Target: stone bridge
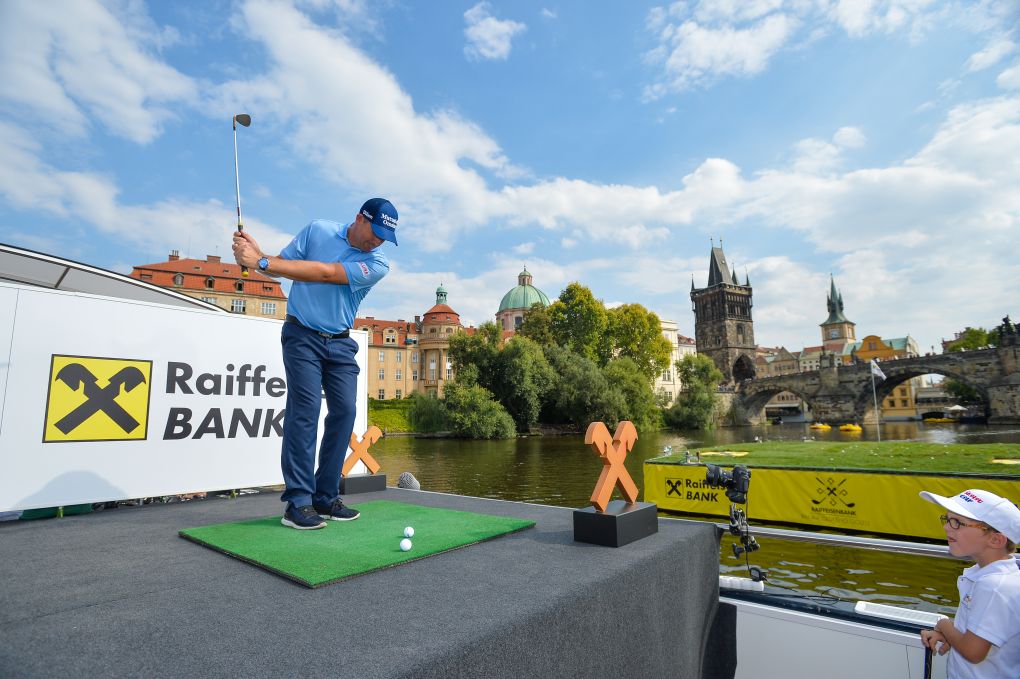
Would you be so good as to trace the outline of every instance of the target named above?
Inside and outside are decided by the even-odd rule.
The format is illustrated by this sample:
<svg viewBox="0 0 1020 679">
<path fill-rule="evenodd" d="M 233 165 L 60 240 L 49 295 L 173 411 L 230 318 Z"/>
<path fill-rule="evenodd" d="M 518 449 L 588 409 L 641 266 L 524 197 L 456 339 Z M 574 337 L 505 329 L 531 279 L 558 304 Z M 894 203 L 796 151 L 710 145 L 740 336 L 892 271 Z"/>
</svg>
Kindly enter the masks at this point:
<svg viewBox="0 0 1020 679">
<path fill-rule="evenodd" d="M 970 386 L 980 393 L 985 402 L 990 423 L 1020 423 L 1020 344 L 1011 343 L 995 348 L 883 361 L 879 364 L 887 379 L 875 378 L 875 389 L 879 404 L 901 383 L 911 378 L 928 374 L 939 374 Z M 776 394 L 787 391 L 801 398 L 811 408 L 815 421 L 834 423 L 876 421 L 869 364 L 824 367 L 819 370 L 743 381 L 737 388 L 738 400 L 748 423 L 761 421 L 765 404 Z"/>
</svg>

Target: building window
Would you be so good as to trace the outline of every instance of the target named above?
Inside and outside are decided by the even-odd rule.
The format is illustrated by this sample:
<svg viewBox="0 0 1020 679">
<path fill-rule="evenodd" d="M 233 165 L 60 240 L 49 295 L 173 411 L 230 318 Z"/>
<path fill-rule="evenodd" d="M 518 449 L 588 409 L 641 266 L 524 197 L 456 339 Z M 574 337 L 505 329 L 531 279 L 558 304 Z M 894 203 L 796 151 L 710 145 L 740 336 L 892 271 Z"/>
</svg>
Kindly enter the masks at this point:
<svg viewBox="0 0 1020 679">
<path fill-rule="evenodd" d="M 173 284 L 176 286 L 183 286 L 184 278 L 182 274 L 178 273 L 173 276 Z"/>
<path fill-rule="evenodd" d="M 395 379 L 398 381 L 402 380 L 402 370 L 398 367 L 395 372 Z"/>
<path fill-rule="evenodd" d="M 416 352 L 411 352 L 411 362 L 414 364 L 418 363 L 418 352 L 414 351 Z"/>
<path fill-rule="evenodd" d="M 235 299 L 231 301 L 231 312 L 243 314 L 246 310 L 246 301 L 242 299 Z"/>
<path fill-rule="evenodd" d="M 383 389 L 379 389 L 378 392 L 378 400 L 385 400 L 385 390 Z"/>
<path fill-rule="evenodd" d="M 436 371 L 434 367 L 431 367 L 429 371 L 429 379 L 431 380 L 435 380 L 436 378 Z"/>
<path fill-rule="evenodd" d="M 901 407 L 908 407 L 908 400 L 906 399 L 901 399 Z"/>
<path fill-rule="evenodd" d="M 417 369 L 413 369 L 412 374 L 412 381 L 414 382 L 418 381 L 418 371 Z"/>
<path fill-rule="evenodd" d="M 667 382 L 672 382 L 671 373 L 669 370 L 663 372 L 661 377 L 662 381 Z"/>
<path fill-rule="evenodd" d="M 395 352 L 395 360 L 397 364 L 402 364 L 402 360 L 403 352 L 399 351 Z"/>
<path fill-rule="evenodd" d="M 380 380 L 384 380 L 385 378 L 385 369 L 381 367 L 379 369 L 378 375 L 378 379 Z"/>
<path fill-rule="evenodd" d="M 384 343 L 389 344 L 396 344 L 397 339 L 395 335 L 392 331 L 388 331 L 384 337 Z"/>
<path fill-rule="evenodd" d="M 235 281 L 235 285 L 234 285 L 236 293 L 237 292 L 244 292 L 244 283 L 241 281 Z"/>
<path fill-rule="evenodd" d="M 273 286 L 268 284 L 264 284 L 263 287 L 263 292 L 268 293 L 272 293 L 273 291 Z"/>
<path fill-rule="evenodd" d="M 448 367 L 446 371 L 446 380 L 449 380 L 448 381 L 453 379 L 452 374 L 452 368 Z"/>
<path fill-rule="evenodd" d="M 200 297 L 201 301 L 208 302 L 206 303 L 216 304 L 217 300 L 217 298 L 213 297 Z"/>
<path fill-rule="evenodd" d="M 523 317 L 521 316 L 515 316 L 514 319 L 514 326 L 515 330 L 519 330 L 523 322 Z"/>
<path fill-rule="evenodd" d="M 262 315 L 275 315 L 277 307 L 276 303 L 270 302 L 261 302 L 261 311 Z"/>
<path fill-rule="evenodd" d="M 397 399 L 401 399 L 402 397 L 402 390 L 400 389 L 396 389 L 395 394 L 395 398 Z"/>
<path fill-rule="evenodd" d="M 378 359 L 380 363 L 385 362 L 385 352 L 383 351 L 379 351 L 378 354 Z"/>
<path fill-rule="evenodd" d="M 899 390 L 899 394 L 901 397 L 907 395 L 907 389 L 905 388 L 900 388 Z"/>
<path fill-rule="evenodd" d="M 152 275 L 150 274 L 146 274 L 142 273 L 144 274 L 140 274 L 140 278 L 143 280 L 152 280 Z"/>
<path fill-rule="evenodd" d="M 205 287 L 208 289 L 213 289 L 215 284 L 215 282 L 214 278 L 210 277 L 208 277 L 205 281 Z"/>
</svg>

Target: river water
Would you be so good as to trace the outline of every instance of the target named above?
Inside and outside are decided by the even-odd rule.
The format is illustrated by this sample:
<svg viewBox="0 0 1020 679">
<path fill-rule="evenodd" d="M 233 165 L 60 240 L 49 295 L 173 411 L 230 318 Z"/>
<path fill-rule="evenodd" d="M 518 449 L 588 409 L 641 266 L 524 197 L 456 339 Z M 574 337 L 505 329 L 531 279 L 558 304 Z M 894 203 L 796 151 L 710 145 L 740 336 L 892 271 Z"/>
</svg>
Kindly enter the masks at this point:
<svg viewBox="0 0 1020 679">
<path fill-rule="evenodd" d="M 587 506 L 602 464 L 580 436 L 529 437 L 503 441 L 487 441 L 401 437 L 385 437 L 372 447 L 372 452 L 393 483 L 400 472 L 409 471 L 420 481 L 423 490 L 578 508 Z M 957 603 L 956 579 L 966 562 L 945 558 L 889 553 L 760 537 L 761 550 L 750 555 L 750 563 L 768 570 L 770 583 L 810 594 L 830 594 L 952 614 Z M 674 432 L 643 433 L 624 463 L 640 489 L 643 485 L 643 461 L 661 454 L 666 445 L 675 450 L 755 441 L 755 437 L 771 440 L 799 440 L 808 435 L 817 439 L 857 441 L 875 439 L 875 427 L 867 427 L 863 433 L 847 434 L 834 429 L 827 432 L 810 431 L 804 423 L 767 426 L 724 428 L 685 435 Z M 883 424 L 882 440 L 911 440 L 950 443 L 1020 443 L 1020 427 L 977 425 L 926 425 L 922 423 L 906 422 Z M 720 556 L 720 572 L 746 576 L 744 561 L 733 556 L 730 545 L 734 539 L 727 535 L 723 540 Z"/>
</svg>

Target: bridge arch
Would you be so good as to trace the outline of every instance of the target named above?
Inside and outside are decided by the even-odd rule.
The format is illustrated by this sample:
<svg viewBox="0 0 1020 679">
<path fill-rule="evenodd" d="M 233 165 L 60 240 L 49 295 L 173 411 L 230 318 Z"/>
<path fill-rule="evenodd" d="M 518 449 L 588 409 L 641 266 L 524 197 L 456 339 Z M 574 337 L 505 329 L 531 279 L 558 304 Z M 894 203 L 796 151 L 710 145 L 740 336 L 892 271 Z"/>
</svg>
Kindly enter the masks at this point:
<svg viewBox="0 0 1020 679">
<path fill-rule="evenodd" d="M 771 382 L 766 385 L 755 386 L 755 381 L 745 382 L 742 391 L 742 406 L 748 421 L 761 421 L 764 417 L 764 410 L 767 403 L 775 396 L 781 393 L 788 392 L 793 394 L 802 400 L 808 407 L 812 407 L 811 396 L 796 384 L 790 384 L 779 382 Z"/>
<path fill-rule="evenodd" d="M 858 421 L 864 421 L 866 417 L 872 422 L 877 421 L 877 415 L 874 411 L 875 400 L 877 399 L 879 406 L 902 384 L 914 378 L 930 374 L 938 374 L 972 388 L 979 394 L 985 405 L 986 415 L 990 400 L 986 385 L 956 370 L 946 368 L 943 364 L 919 364 L 914 361 L 909 367 L 901 367 L 887 364 L 880 364 L 886 379 L 876 378 L 873 394 L 870 380 L 854 398 L 854 413 Z"/>
</svg>

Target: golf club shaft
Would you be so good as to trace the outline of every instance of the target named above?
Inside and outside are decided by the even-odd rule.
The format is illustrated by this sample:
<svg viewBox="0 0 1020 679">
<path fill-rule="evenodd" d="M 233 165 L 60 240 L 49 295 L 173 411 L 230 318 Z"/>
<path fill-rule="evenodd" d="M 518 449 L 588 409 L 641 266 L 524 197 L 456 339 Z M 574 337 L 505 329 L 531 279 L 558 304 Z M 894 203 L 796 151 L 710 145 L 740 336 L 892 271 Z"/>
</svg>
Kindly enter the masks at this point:
<svg viewBox="0 0 1020 679">
<path fill-rule="evenodd" d="M 234 154 L 235 166 L 235 178 L 237 217 L 237 228 L 238 232 L 243 231 L 243 223 L 241 215 L 239 184 L 238 157 L 237 150 L 236 117 L 233 121 Z M 242 264 L 241 271 L 242 277 L 248 277 L 249 271 L 247 267 Z"/>
</svg>

